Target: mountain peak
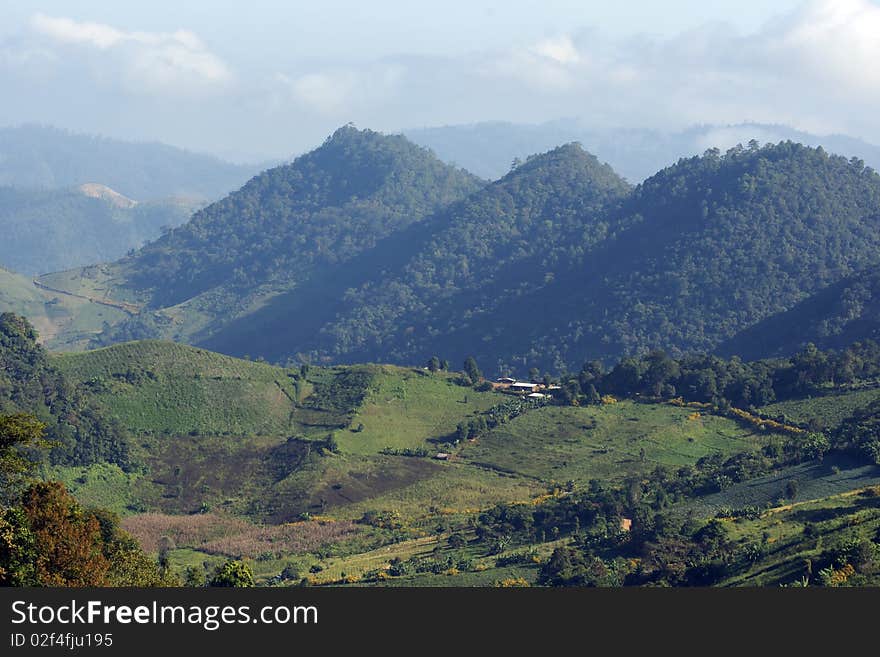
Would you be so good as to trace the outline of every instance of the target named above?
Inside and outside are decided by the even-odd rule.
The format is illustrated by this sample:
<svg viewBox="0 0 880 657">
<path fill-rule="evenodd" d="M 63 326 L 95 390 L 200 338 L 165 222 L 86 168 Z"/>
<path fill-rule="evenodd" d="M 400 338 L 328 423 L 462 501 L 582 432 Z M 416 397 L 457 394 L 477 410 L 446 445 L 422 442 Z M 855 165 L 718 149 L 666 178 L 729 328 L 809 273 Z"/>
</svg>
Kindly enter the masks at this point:
<svg viewBox="0 0 880 657">
<path fill-rule="evenodd" d="M 549 184 L 569 185 L 574 184 L 588 185 L 600 189 L 613 189 L 622 193 L 628 191 L 629 185 L 610 165 L 600 162 L 596 156 L 585 150 L 579 142 L 569 142 L 546 152 L 529 156 L 524 162 L 514 160 L 511 171 L 498 182 L 521 178 L 532 179 L 537 178 L 546 179 Z"/>
</svg>

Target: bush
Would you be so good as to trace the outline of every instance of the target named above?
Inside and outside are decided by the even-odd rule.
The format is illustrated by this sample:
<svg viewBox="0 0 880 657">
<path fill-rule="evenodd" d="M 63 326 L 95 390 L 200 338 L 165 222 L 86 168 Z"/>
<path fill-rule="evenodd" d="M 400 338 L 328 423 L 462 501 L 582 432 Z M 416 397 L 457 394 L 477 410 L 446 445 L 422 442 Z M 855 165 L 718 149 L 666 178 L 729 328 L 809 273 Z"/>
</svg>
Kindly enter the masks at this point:
<svg viewBox="0 0 880 657">
<path fill-rule="evenodd" d="M 230 587 L 239 588 L 254 587 L 254 582 L 253 573 L 249 565 L 243 562 L 235 560 L 229 560 L 217 568 L 208 585 L 214 587 Z"/>
</svg>

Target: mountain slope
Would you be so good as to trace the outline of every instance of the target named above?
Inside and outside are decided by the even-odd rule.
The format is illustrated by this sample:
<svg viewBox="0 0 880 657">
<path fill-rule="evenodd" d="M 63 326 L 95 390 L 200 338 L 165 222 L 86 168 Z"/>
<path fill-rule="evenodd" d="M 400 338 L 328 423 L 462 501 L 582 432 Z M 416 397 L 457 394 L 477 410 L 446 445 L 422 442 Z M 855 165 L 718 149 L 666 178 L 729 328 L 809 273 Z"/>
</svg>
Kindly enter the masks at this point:
<svg viewBox="0 0 880 657">
<path fill-rule="evenodd" d="M 395 362 L 420 362 L 444 344 L 443 354 L 457 360 L 462 359 L 483 336 L 474 332 L 457 344 L 444 343 L 445 337 L 458 331 L 465 332 L 483 316 L 511 299 L 541 290 L 553 279 L 554 271 L 586 253 L 607 235 L 606 209 L 628 194 L 629 186 L 608 167 L 573 143 L 533 158 L 497 182 L 427 222 L 421 242 L 400 263 L 392 263 L 377 275 L 370 276 L 354 290 L 347 292 L 338 309 L 338 315 L 313 342 L 317 351 L 345 361 L 388 360 Z M 492 348 L 499 358 L 510 343 L 496 343 Z M 517 319 L 511 316 L 506 323 L 508 332 Z"/>
<path fill-rule="evenodd" d="M 570 370 L 593 358 L 608 360 L 656 347 L 676 352 L 713 350 L 739 332 L 788 309 L 819 290 L 879 260 L 880 177 L 857 160 L 828 155 L 825 151 L 786 142 L 774 146 L 742 148 L 683 160 L 657 174 L 626 196 L 625 184 L 574 145 L 533 158 L 501 180 L 426 223 L 408 257 L 391 247 L 386 265 L 356 286 L 346 284 L 343 300 L 328 299 L 322 316 L 335 315 L 329 323 L 306 322 L 306 332 L 276 324 L 250 334 L 250 348 L 271 358 L 296 355 L 277 349 L 279 334 L 312 355 L 346 363 L 364 360 L 419 363 L 435 353 L 456 362 L 473 353 L 485 368 Z M 227 351 L 234 344 L 218 340 L 209 346 Z M 748 353 L 754 357 L 766 355 L 758 346 Z"/>
<path fill-rule="evenodd" d="M 232 164 L 207 155 L 197 154 L 162 144 L 126 142 L 97 136 L 75 134 L 46 126 L 27 125 L 0 128 L 0 186 L 10 186 L 48 189 L 67 188 L 89 183 L 99 182 L 128 197 L 140 200 L 151 200 L 176 196 L 191 197 L 209 200 L 217 198 L 238 187 L 259 170 L 258 166 Z"/>
<path fill-rule="evenodd" d="M 25 277 L 0 267 L 0 312 L 9 312 L 28 317 L 37 317 L 45 315 L 44 305 L 46 300 L 37 288 Z"/>
<path fill-rule="evenodd" d="M 0 223 L 3 227 L 4 238 L 0 244 L 0 262 L 16 271 L 31 275 L 67 269 L 120 258 L 130 250 L 160 236 L 163 229 L 181 225 L 198 206 L 195 201 L 182 199 L 138 203 L 103 186 L 91 184 L 82 189 L 60 190 L 40 190 L 0 187 Z"/>
<path fill-rule="evenodd" d="M 75 297 L 36 287 L 32 280 L 0 267 L 0 312 L 9 312 L 26 317 L 38 332 L 41 343 L 52 349 L 83 349 L 103 327 L 122 321 L 127 315 L 123 310 L 105 305 L 92 303 L 86 299 Z"/>
<path fill-rule="evenodd" d="M 784 355 L 794 353 L 810 342 L 824 349 L 841 349 L 855 342 L 880 338 L 880 268 L 872 267 L 825 288 L 814 294 L 787 311 L 773 316 L 739 333 L 719 346 L 717 351 L 722 354 L 737 354 L 748 360 L 758 354 L 769 356 Z"/>
<path fill-rule="evenodd" d="M 346 126 L 332 135 L 321 147 L 289 164 L 264 172 L 232 195 L 197 212 L 189 222 L 106 269 L 102 275 L 114 280 L 113 296 L 137 301 L 147 310 L 108 337 L 109 341 L 159 336 L 197 343 L 205 340 L 229 320 L 250 314 L 274 297 L 308 283 L 317 274 L 333 276 L 340 267 L 384 238 L 420 221 L 440 207 L 465 197 L 483 185 L 482 181 L 465 172 L 446 165 L 404 139 Z M 80 272 L 51 277 L 51 285 L 74 292 L 84 279 Z"/>
<path fill-rule="evenodd" d="M 542 363 L 573 366 L 590 358 L 609 358 L 653 347 L 682 351 L 711 351 L 736 333 L 792 306 L 816 291 L 878 260 L 880 209 L 880 176 L 858 162 L 788 142 L 762 148 L 739 149 L 683 160 L 641 184 L 617 213 L 616 224 L 631 226 L 620 231 L 576 267 L 560 274 L 540 296 L 528 295 L 503 308 L 485 324 L 502 326 L 501 317 L 531 318 L 521 335 L 522 345 L 540 344 L 544 354 Z"/>
<path fill-rule="evenodd" d="M 0 315 L 0 413 L 31 413 L 46 425 L 45 438 L 55 443 L 51 453 L 52 462 L 73 465 L 86 465 L 98 462 L 112 462 L 124 467 L 129 466 L 128 447 L 125 432 L 115 423 L 107 421 L 68 379 L 53 366 L 46 351 L 36 342 L 37 336 L 31 324 L 24 317 L 3 311 Z"/>
</svg>

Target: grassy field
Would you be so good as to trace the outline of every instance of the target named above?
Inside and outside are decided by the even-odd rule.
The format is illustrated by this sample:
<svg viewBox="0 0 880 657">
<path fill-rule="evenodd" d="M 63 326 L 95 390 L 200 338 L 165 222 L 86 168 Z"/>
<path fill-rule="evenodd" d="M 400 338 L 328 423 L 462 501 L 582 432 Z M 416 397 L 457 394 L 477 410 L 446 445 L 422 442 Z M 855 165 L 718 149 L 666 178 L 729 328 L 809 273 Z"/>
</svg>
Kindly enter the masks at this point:
<svg viewBox="0 0 880 657">
<path fill-rule="evenodd" d="M 296 370 L 275 367 L 166 342 L 147 340 L 84 353 L 53 355 L 53 362 L 131 432 L 129 446 L 136 467 L 130 473 L 103 463 L 85 468 L 48 468 L 43 476 L 61 479 L 84 504 L 110 508 L 123 516 L 125 525 L 151 553 L 164 544 L 176 572 L 195 566 L 204 575 L 228 558 L 247 558 L 261 584 L 296 584 L 305 576 L 313 585 L 490 586 L 505 582 L 533 585 L 555 545 L 552 541 L 510 549 L 533 551 L 528 560 L 499 566 L 485 543 L 472 541 L 474 516 L 500 503 L 538 506 L 571 480 L 582 491 L 595 478 L 612 487 L 661 465 L 676 468 L 714 454 L 730 455 L 784 441 L 784 437 L 719 416 L 666 404 L 625 401 L 595 406 L 523 406 L 521 414 L 472 440 L 450 447 L 458 424 L 480 417 L 511 397 L 455 385 L 453 374 L 381 365 L 310 368 L 306 379 Z M 825 461 L 788 468 L 673 507 L 702 519 L 728 509 L 796 503 L 754 520 L 727 521 L 738 547 L 760 542 L 767 557 L 761 568 L 737 565 L 724 584 L 779 584 L 796 580 L 805 558 L 819 558 L 824 548 L 804 540 L 803 527 L 810 522 L 835 542 L 853 529 L 852 520 L 874 532 L 877 503 L 849 491 L 880 483 L 880 468 L 829 457 Z M 846 413 L 872 400 L 875 390 L 776 405 L 797 422 L 811 414 Z M 407 562 L 405 572 L 380 576 L 394 559 Z M 452 549 L 447 540 L 451 532 L 467 534 L 469 541 Z M 783 500 L 788 482 L 798 481 L 795 500 Z M 432 458 L 441 447 L 452 452 L 448 462 Z"/>
<path fill-rule="evenodd" d="M 378 368 L 367 396 L 352 421 L 353 426 L 363 425 L 362 431 L 341 432 L 336 436 L 343 451 L 358 454 L 374 454 L 387 447 L 398 449 L 435 446 L 440 441 L 454 433 L 459 422 L 498 403 L 498 395 L 490 392 L 478 392 L 452 383 L 453 376 L 442 372 L 432 374 L 420 369 L 408 369 L 385 366 Z"/>
<path fill-rule="evenodd" d="M 113 323 L 125 317 L 122 311 L 71 297 L 41 290 L 34 286 L 31 280 L 0 267 L 0 312 L 12 312 L 27 317 L 38 332 L 42 342 L 52 349 L 79 350 L 84 348 L 88 342 L 101 328 L 104 322 Z"/>
<path fill-rule="evenodd" d="M 125 473 L 115 464 L 98 463 L 85 467 L 72 467 L 56 466 L 46 468 L 42 474 L 43 479 L 62 481 L 70 492 L 85 506 L 105 508 L 124 516 L 140 509 L 143 483 L 141 473 Z"/>
<path fill-rule="evenodd" d="M 815 421 L 819 426 L 832 429 L 837 427 L 857 410 L 867 406 L 880 398 L 880 388 L 863 390 L 840 392 L 825 395 L 802 399 L 789 400 L 768 405 L 759 410 L 763 413 L 770 416 L 785 415 L 787 419 L 805 425 Z"/>
<path fill-rule="evenodd" d="M 47 300 L 31 282 L 25 277 L 0 267 L 0 312 L 11 312 L 28 317 L 41 318 L 46 314 L 45 304 Z"/>
<path fill-rule="evenodd" d="M 467 462 L 504 472 L 514 473 L 546 482 L 564 483 L 570 480 L 586 484 L 591 478 L 617 483 L 628 475 L 649 471 L 659 464 L 673 467 L 693 463 L 700 458 L 715 453 L 730 454 L 759 447 L 774 439 L 772 434 L 757 433 L 726 418 L 710 415 L 695 416 L 692 410 L 666 405 L 622 401 L 615 404 L 584 407 L 564 407 L 550 406 L 529 412 L 493 430 L 462 450 L 461 456 Z"/>
<path fill-rule="evenodd" d="M 766 507 L 782 503 L 786 486 L 791 481 L 797 482 L 797 501 L 824 498 L 867 486 L 880 484 L 880 467 L 862 464 L 840 457 L 828 458 L 819 463 L 811 462 L 783 469 L 770 475 L 735 484 L 722 491 L 693 500 L 681 506 L 683 510 L 691 510 L 700 516 L 710 517 L 725 509 L 738 509 L 748 506 Z"/>
<path fill-rule="evenodd" d="M 828 559 L 828 554 L 854 540 L 874 539 L 880 529 L 880 487 L 858 489 L 837 495 L 781 507 L 770 511 L 757 520 L 727 521 L 730 539 L 759 546 L 763 556 L 758 564 L 733 573 L 722 585 L 731 586 L 774 586 L 799 582 L 806 578 L 809 584 L 817 584 L 819 566 Z M 857 575 L 856 584 L 877 586 L 880 582 L 880 573 Z"/>
<path fill-rule="evenodd" d="M 49 287 L 73 294 L 79 295 L 95 299 L 126 302 L 137 304 L 144 300 L 132 295 L 131 291 L 121 285 L 125 278 L 119 264 L 97 264 L 79 268 L 46 274 L 38 277 L 39 282 Z"/>
<path fill-rule="evenodd" d="M 297 390 L 287 371 L 264 364 L 241 360 L 178 344 L 155 341 L 145 341 L 118 345 L 90 352 L 55 355 L 52 362 L 73 381 L 85 385 L 110 414 L 131 431 L 182 434 L 190 433 L 240 435 L 283 434 L 290 431 Z"/>
<path fill-rule="evenodd" d="M 448 463 L 434 463 L 424 459 L 401 457 L 384 457 L 385 461 L 399 468 L 409 476 L 399 476 L 392 486 L 378 486 L 365 495 L 354 493 L 341 481 L 362 483 L 370 472 L 375 472 L 377 459 L 362 459 L 358 465 L 349 461 L 338 468 L 332 468 L 325 472 L 323 482 L 334 482 L 318 493 L 326 496 L 351 494 L 350 502 L 336 498 L 337 507 L 330 510 L 331 515 L 342 518 L 356 518 L 371 510 L 396 512 L 414 524 L 432 517 L 472 514 L 502 502 L 529 502 L 547 491 L 540 483 L 527 478 L 489 471 L 462 462 Z M 380 479 L 386 484 L 392 481 L 389 476 Z"/>
</svg>

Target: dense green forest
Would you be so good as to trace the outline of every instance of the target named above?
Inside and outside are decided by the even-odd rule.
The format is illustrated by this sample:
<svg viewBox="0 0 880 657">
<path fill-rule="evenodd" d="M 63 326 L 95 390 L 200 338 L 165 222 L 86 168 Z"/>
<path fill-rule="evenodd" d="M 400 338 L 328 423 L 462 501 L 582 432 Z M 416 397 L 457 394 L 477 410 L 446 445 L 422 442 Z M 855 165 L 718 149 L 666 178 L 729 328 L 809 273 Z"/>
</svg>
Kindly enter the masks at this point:
<svg viewBox="0 0 880 657">
<path fill-rule="evenodd" d="M 344 264 L 362 252 L 375 246 L 381 239 L 422 220 L 440 207 L 469 195 L 483 183 L 471 175 L 448 166 L 401 137 L 387 137 L 371 131 L 359 131 L 350 126 L 339 129 L 319 149 L 255 177 L 239 191 L 195 214 L 189 223 L 174 230 L 116 265 L 126 276 L 126 286 L 148 299 L 148 309 L 158 309 L 184 303 L 206 318 L 188 338 L 192 341 L 204 340 L 235 315 L 244 313 L 251 304 L 261 305 L 266 298 L 305 284 L 317 274 L 334 279 Z M 144 337 L 156 333 L 150 318 L 136 318 L 106 337 L 107 341 Z"/>
<path fill-rule="evenodd" d="M 1 313 L 0 318 L 0 413 L 29 413 L 46 425 L 45 438 L 52 444 L 49 453 L 50 461 L 57 464 L 84 465 L 99 462 L 114 463 L 125 468 L 130 467 L 125 431 L 115 423 L 105 418 L 95 406 L 50 363 L 46 351 L 36 342 L 37 334 L 25 318 L 9 313 Z"/>
<path fill-rule="evenodd" d="M 27 275 L 35 275 L 114 260 L 158 237 L 166 230 L 184 223 L 199 204 L 190 200 L 153 201 L 124 207 L 107 200 L 87 196 L 79 190 L 36 190 L 0 186 L 0 223 L 3 227 L 4 238 L 0 244 L 0 261 L 5 267 Z"/>
<path fill-rule="evenodd" d="M 297 325 L 283 326 L 285 307 L 272 303 L 264 310 L 245 318 L 205 343 L 208 348 L 241 353 L 246 349 L 241 330 L 248 327 L 255 342 L 259 333 L 259 354 L 276 361 L 295 355 L 291 348 L 347 361 L 375 361 L 411 362 L 443 338 L 443 334 L 468 324 L 471 316 L 491 311 L 505 301 L 545 286 L 556 268 L 576 259 L 608 235 L 608 225 L 604 218 L 607 206 L 620 200 L 630 189 L 613 171 L 575 145 L 567 145 L 522 163 L 507 176 L 407 231 L 382 242 L 347 271 L 359 273 L 360 281 L 347 276 L 345 285 L 325 286 L 320 290 L 305 288 L 302 294 L 321 294 L 323 308 L 311 308 Z M 294 292 L 283 299 L 283 304 L 306 306 Z M 458 361 L 461 348 L 452 353 Z"/>
<path fill-rule="evenodd" d="M 737 354 L 749 359 L 767 355 L 784 355 L 793 353 L 809 342 L 824 348 L 843 348 L 856 341 L 880 338 L 880 271 L 875 265 L 824 288 L 802 301 L 789 310 L 770 317 L 739 333 L 718 347 L 717 352 L 724 354 Z"/>
<path fill-rule="evenodd" d="M 321 350 L 339 359 L 410 361 L 435 351 L 456 361 L 473 352 L 492 372 L 511 368 L 523 373 L 533 366 L 554 371 L 570 369 L 589 357 L 607 360 L 661 346 L 674 352 L 710 351 L 740 331 L 789 308 L 812 293 L 876 261 L 878 238 L 873 226 L 880 214 L 880 178 L 862 163 L 790 143 L 773 146 L 741 148 L 682 161 L 651 178 L 626 197 L 620 184 L 605 196 L 575 173 L 587 157 L 540 156 L 449 212 L 461 214 L 460 220 L 445 221 L 446 231 L 390 276 L 372 279 L 349 296 L 347 307 L 323 332 Z M 543 170 L 554 183 L 553 202 L 527 219 L 530 200 L 540 199 L 542 179 L 532 173 Z M 499 199 L 508 186 L 523 181 L 518 202 L 505 206 Z M 466 209 L 487 203 L 471 217 Z M 560 192 L 568 183 L 570 195 Z"/>
<path fill-rule="evenodd" d="M 341 318 L 324 330 L 322 350 L 356 360 L 382 360 L 384 356 L 401 363 L 437 345 L 448 346 L 447 336 L 479 324 L 479 316 L 490 314 L 522 296 L 537 293 L 552 281 L 557 271 L 589 253 L 613 228 L 607 221 L 607 209 L 628 194 L 629 186 L 610 169 L 576 145 L 569 145 L 527 160 L 504 178 L 446 212 L 428 226 L 436 229 L 424 248 L 413 254 L 401 268 L 382 278 L 370 280 L 348 298 Z M 519 324 L 531 322 L 531 318 L 512 313 L 500 329 L 512 336 L 519 332 Z M 450 353 L 455 362 L 465 357 L 460 348 Z M 472 332 L 472 341 L 483 341 L 485 336 Z M 466 350 L 475 346 L 460 344 Z"/>
<path fill-rule="evenodd" d="M 37 189 L 63 189 L 89 183 L 104 184 L 131 198 L 144 201 L 179 196 L 212 200 L 234 190 L 259 171 L 259 167 L 232 164 L 210 156 L 193 153 L 163 144 L 127 142 L 93 135 L 77 134 L 46 126 L 25 125 L 0 128 L 0 185 Z"/>
<path fill-rule="evenodd" d="M 192 220 L 132 255 L 100 270 L 73 270 L 44 278 L 51 287 L 135 303 L 141 312 L 106 327 L 92 345 L 154 337 L 171 338 L 238 356 L 263 357 L 274 362 L 422 362 L 434 353 L 454 362 L 475 355 L 487 372 L 572 371 L 586 360 L 613 361 L 660 347 L 677 356 L 687 353 L 742 353 L 751 358 L 789 354 L 811 341 L 824 346 L 844 346 L 848 340 L 872 336 L 858 312 L 870 313 L 870 283 L 859 273 L 877 265 L 880 177 L 864 163 L 791 142 L 760 146 L 757 142 L 678 161 L 634 188 L 574 143 L 513 164 L 508 175 L 490 185 L 450 167 L 404 139 L 345 126 L 313 152 L 255 178 L 241 190 L 195 214 Z M 762 326 L 820 294 L 834 296 L 837 284 L 848 290 L 832 316 L 798 322 L 801 332 L 776 345 L 761 336 Z"/>
<path fill-rule="evenodd" d="M 506 364 L 520 367 L 536 360 L 539 367 L 561 369 L 590 358 L 610 359 L 660 346 L 675 353 L 710 352 L 737 333 L 777 313 L 784 312 L 813 293 L 877 261 L 878 234 L 875 228 L 880 212 L 880 177 L 861 163 L 788 142 L 773 146 L 736 148 L 723 155 L 715 151 L 676 164 L 644 182 L 608 218 L 610 225 L 620 227 L 572 268 L 558 272 L 546 288 L 505 305 L 482 321 L 470 349 L 492 364 L 500 354 L 522 355 Z M 530 322 L 513 338 L 501 318 L 528 317 Z M 450 348 L 457 336 L 446 334 Z"/>
</svg>

